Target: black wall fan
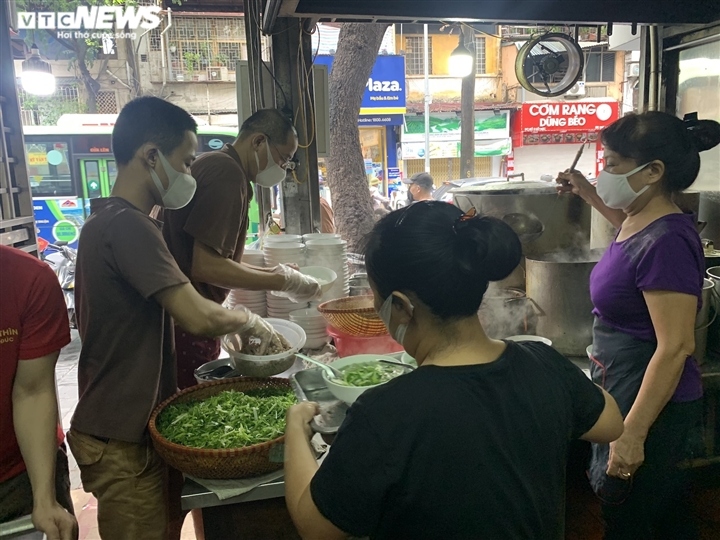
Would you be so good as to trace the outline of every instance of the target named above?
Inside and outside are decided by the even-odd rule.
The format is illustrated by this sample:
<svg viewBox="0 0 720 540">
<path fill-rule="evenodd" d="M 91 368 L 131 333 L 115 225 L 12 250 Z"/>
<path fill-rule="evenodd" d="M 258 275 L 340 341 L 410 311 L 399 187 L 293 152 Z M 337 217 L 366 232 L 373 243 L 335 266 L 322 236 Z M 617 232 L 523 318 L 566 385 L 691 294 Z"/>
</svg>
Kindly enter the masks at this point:
<svg viewBox="0 0 720 540">
<path fill-rule="evenodd" d="M 583 51 L 571 36 L 560 33 L 547 33 L 534 36 L 521 47 L 516 58 L 515 69 L 516 75 L 521 86 L 531 92 L 546 97 L 560 96 L 572 88 L 581 76 L 584 68 L 584 58 Z"/>
</svg>

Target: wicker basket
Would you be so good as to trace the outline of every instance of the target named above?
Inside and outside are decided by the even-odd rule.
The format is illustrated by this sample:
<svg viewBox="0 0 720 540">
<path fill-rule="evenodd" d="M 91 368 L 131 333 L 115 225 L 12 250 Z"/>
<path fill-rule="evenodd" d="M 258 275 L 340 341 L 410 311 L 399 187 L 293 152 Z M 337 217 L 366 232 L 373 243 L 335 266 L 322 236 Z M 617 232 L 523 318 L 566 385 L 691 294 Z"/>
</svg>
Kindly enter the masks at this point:
<svg viewBox="0 0 720 540">
<path fill-rule="evenodd" d="M 216 395 L 226 390 L 245 391 L 269 388 L 291 388 L 287 379 L 273 378 L 236 378 L 206 383 L 184 390 L 161 403 L 152 414 L 148 426 L 154 447 L 160 456 L 172 467 L 186 474 L 200 478 L 213 479 L 237 479 L 254 477 L 281 469 L 283 465 L 282 461 L 284 436 L 267 442 L 236 449 L 198 449 L 172 443 L 160 434 L 156 427 L 156 418 L 170 404 L 182 403 L 199 400 Z"/>
<path fill-rule="evenodd" d="M 349 335 L 359 337 L 372 337 L 384 335 L 388 333 L 387 329 L 375 310 L 372 296 L 354 296 L 329 301 L 320 305 L 317 309 L 331 326 Z"/>
</svg>

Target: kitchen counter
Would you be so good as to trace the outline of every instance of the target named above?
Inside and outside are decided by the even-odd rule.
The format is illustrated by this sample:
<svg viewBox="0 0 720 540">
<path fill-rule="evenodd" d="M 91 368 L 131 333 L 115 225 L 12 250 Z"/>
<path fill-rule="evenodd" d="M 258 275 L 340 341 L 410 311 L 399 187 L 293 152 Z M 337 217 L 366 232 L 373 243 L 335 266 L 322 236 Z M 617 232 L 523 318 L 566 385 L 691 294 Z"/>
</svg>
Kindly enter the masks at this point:
<svg viewBox="0 0 720 540">
<path fill-rule="evenodd" d="M 284 480 L 281 478 L 262 485 L 246 493 L 229 499 L 221 500 L 208 489 L 188 479 L 183 486 L 181 503 L 183 510 L 202 509 L 207 540 L 225 540 L 230 537 L 257 540 L 264 538 L 299 538 L 285 509 L 284 496 Z M 713 359 L 705 362 L 701 367 L 703 381 L 709 406 L 708 414 L 705 419 L 706 430 L 705 435 L 706 448 L 709 456 L 714 456 L 716 435 L 714 426 L 720 386 L 720 360 Z M 589 376 L 589 360 L 585 357 L 574 357 L 569 359 Z M 280 376 L 286 376 L 304 366 L 298 362 L 292 369 Z"/>
<path fill-rule="evenodd" d="M 182 491 L 181 502 L 183 510 L 190 510 L 198 508 L 206 508 L 251 502 L 269 499 L 284 497 L 284 478 L 280 479 L 261 485 L 246 493 L 232 498 L 221 500 L 212 492 L 203 486 L 189 479 L 186 479 Z"/>
</svg>

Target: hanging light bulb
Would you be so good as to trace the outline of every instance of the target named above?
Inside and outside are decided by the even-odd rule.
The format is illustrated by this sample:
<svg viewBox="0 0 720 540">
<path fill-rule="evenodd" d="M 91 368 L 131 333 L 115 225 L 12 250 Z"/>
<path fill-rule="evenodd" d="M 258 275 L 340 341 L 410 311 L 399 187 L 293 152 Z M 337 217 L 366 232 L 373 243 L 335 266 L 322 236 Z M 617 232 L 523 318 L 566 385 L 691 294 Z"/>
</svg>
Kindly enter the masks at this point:
<svg viewBox="0 0 720 540">
<path fill-rule="evenodd" d="M 451 54 L 449 60 L 449 72 L 452 77 L 465 77 L 471 74 L 473 70 L 473 55 L 466 47 L 463 42 L 463 35 L 461 32 L 458 46 Z"/>
<path fill-rule="evenodd" d="M 41 59 L 37 45 L 34 42 L 31 47 L 31 57 L 22 62 L 21 81 L 22 87 L 25 92 L 35 95 L 46 96 L 53 94 L 55 91 L 55 78 L 49 63 Z"/>
</svg>

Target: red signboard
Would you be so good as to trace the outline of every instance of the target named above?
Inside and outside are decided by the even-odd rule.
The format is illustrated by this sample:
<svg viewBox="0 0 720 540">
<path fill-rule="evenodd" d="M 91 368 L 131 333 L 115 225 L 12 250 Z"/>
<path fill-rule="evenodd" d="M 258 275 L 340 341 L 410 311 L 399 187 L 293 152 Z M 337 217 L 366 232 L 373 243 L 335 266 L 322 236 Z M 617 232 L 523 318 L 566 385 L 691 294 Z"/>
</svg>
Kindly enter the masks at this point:
<svg viewBox="0 0 720 540">
<path fill-rule="evenodd" d="M 611 124 L 619 118 L 619 105 L 617 101 L 564 101 L 562 102 L 531 102 L 523 104 L 521 114 L 520 129 L 523 135 L 534 133 L 586 133 L 600 131 Z"/>
</svg>

